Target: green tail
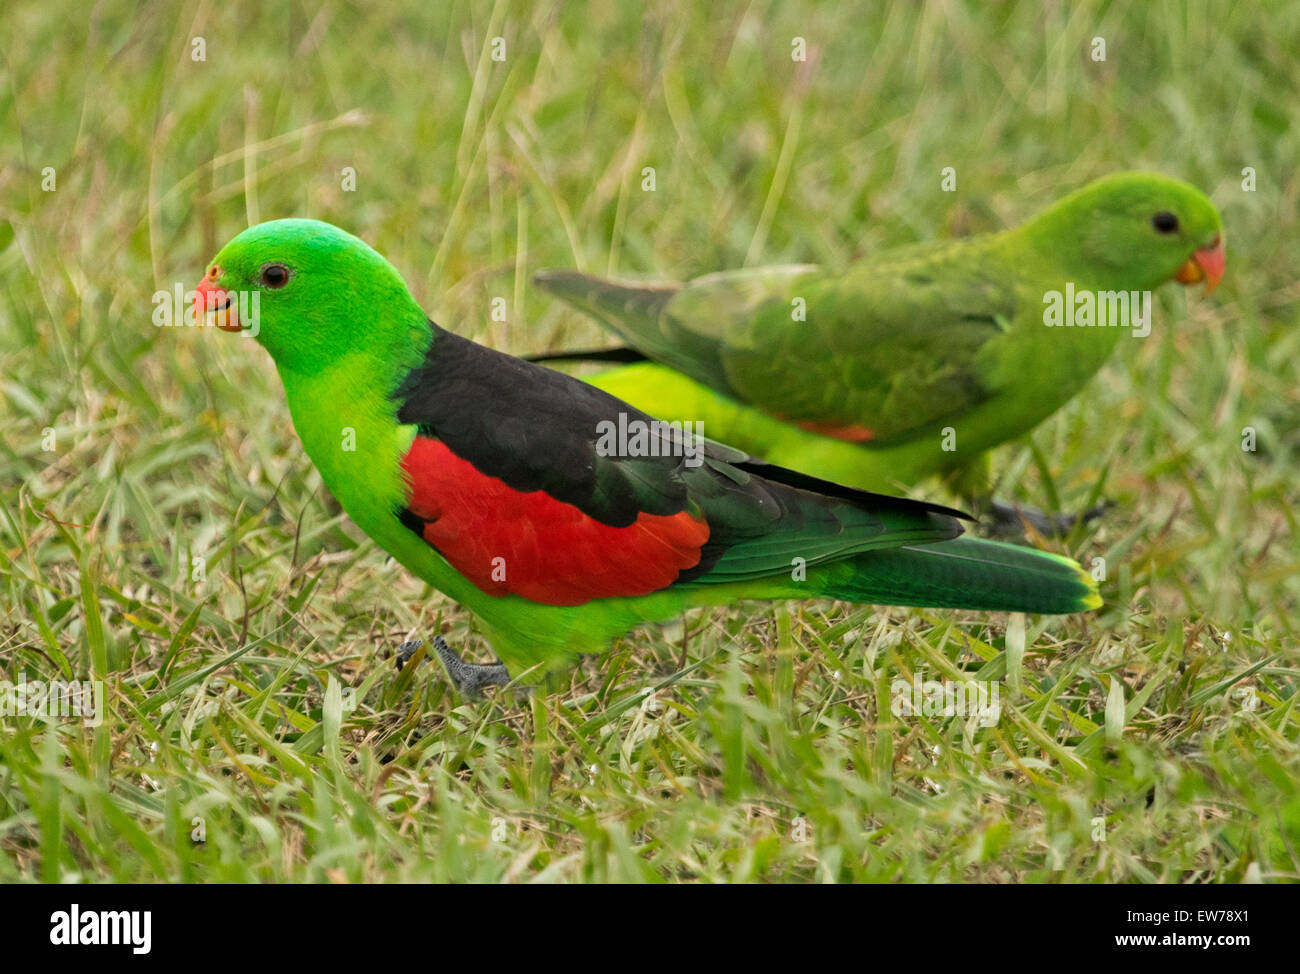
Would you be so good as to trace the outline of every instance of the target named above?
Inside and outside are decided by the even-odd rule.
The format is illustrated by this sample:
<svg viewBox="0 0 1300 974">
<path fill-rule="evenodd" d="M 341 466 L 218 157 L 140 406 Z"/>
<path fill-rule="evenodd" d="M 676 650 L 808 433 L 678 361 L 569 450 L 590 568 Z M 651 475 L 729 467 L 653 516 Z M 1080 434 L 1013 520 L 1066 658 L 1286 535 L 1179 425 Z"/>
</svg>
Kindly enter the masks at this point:
<svg viewBox="0 0 1300 974">
<path fill-rule="evenodd" d="M 725 393 L 724 369 L 718 359 L 718 344 L 714 336 L 701 336 L 690 330 L 677 328 L 665 319 L 665 309 L 681 290 L 681 285 L 676 283 L 626 284 L 597 278 L 577 272 L 560 270 L 546 270 L 537 273 L 532 280 L 538 287 L 557 296 L 590 315 L 633 348 L 648 357 Z"/>
<path fill-rule="evenodd" d="M 578 272 L 561 270 L 546 270 L 537 273 L 533 279 L 537 286 L 565 300 L 614 328 L 625 340 L 634 341 L 639 338 L 645 323 L 656 320 L 666 304 L 680 289 L 680 285 L 625 284 L 604 280 Z M 636 321 L 641 327 L 634 330 L 623 327 L 624 320 Z"/>
<path fill-rule="evenodd" d="M 942 542 L 868 552 L 851 557 L 818 575 L 818 589 L 828 597 L 853 602 L 992 611 L 1013 611 L 1052 614 L 1064 614 L 1092 610 L 1102 605 L 1095 581 L 1073 560 L 1027 547 L 964 537 Z"/>
</svg>

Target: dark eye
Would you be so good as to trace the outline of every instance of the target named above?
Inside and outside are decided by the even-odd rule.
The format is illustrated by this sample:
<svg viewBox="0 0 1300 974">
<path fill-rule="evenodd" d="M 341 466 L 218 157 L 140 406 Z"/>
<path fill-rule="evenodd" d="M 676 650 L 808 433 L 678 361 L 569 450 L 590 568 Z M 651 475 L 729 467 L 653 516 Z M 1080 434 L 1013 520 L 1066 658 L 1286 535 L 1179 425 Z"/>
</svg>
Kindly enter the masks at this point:
<svg viewBox="0 0 1300 974">
<path fill-rule="evenodd" d="M 1159 233 L 1166 234 L 1176 232 L 1179 226 L 1178 218 L 1174 214 L 1167 211 L 1162 211 L 1155 214 L 1152 219 L 1152 225 Z"/>
<path fill-rule="evenodd" d="M 289 270 L 285 265 L 278 263 L 271 263 L 262 267 L 260 276 L 261 282 L 265 287 L 272 289 L 279 289 L 285 286 L 290 278 L 291 274 Z"/>
</svg>

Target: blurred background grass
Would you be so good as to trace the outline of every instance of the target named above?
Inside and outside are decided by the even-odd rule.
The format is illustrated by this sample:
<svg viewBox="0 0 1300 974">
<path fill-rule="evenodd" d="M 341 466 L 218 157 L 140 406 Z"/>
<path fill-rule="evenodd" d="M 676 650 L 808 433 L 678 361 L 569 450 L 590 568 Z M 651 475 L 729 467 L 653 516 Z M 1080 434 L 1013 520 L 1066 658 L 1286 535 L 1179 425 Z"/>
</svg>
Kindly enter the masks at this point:
<svg viewBox="0 0 1300 974">
<path fill-rule="evenodd" d="M 815 4 L 475 4 L 41 3 L 18 0 L 0 10 L 0 423 L 0 679 L 103 678 L 110 715 L 100 727 L 0 716 L 0 879 L 156 880 L 1294 880 L 1300 873 L 1300 797 L 1296 790 L 1300 339 L 1296 310 L 1299 6 L 1281 3 Z M 154 291 L 195 284 L 218 247 L 252 221 L 304 215 L 339 223 L 389 256 L 439 323 L 515 354 L 606 340 L 591 324 L 531 291 L 528 276 L 544 265 L 673 278 L 764 261 L 842 262 L 895 244 L 1004 227 L 1102 173 L 1142 166 L 1182 177 L 1211 193 L 1228 226 L 1228 277 L 1212 300 L 1165 288 L 1151 338 L 1130 342 L 1073 405 L 995 458 L 1005 491 L 1042 506 L 1072 509 L 1099 487 L 1122 504 L 1072 554 L 1107 559 L 1106 610 L 1090 618 L 1031 622 L 1023 659 L 996 618 L 811 604 L 735 607 L 633 635 L 574 675 L 569 692 L 464 703 L 431 666 L 394 673 L 392 647 L 443 628 L 478 651 L 460 609 L 404 574 L 344 519 L 296 442 L 270 360 L 250 342 L 150 324 Z M 999 725 L 890 715 L 888 682 L 912 676 L 1006 680 Z M 957 170 L 957 192 L 939 192 L 946 166 Z M 489 317 L 495 297 L 506 298 L 506 322 Z"/>
</svg>

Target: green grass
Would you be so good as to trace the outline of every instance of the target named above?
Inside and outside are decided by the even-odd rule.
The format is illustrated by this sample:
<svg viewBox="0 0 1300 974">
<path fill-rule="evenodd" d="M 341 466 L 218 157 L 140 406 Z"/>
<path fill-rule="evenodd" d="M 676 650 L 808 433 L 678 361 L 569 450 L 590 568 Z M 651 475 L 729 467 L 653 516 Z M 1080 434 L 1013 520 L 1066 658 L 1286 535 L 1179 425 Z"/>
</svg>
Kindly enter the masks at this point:
<svg viewBox="0 0 1300 974">
<path fill-rule="evenodd" d="M 657 5 L 412 4 L 400 16 L 357 5 L 17 3 L 0 12 L 0 679 L 103 679 L 108 713 L 101 725 L 0 716 L 0 880 L 113 881 L 641 880 L 654 881 L 1285 881 L 1300 878 L 1298 739 L 1300 355 L 1297 303 L 1300 7 L 1197 3 L 820 5 L 777 2 Z M 300 214 L 339 223 L 387 253 L 440 324 L 516 353 L 605 341 L 595 327 L 529 288 L 529 273 L 545 265 L 675 277 L 758 262 L 846 260 L 896 243 L 1003 227 L 1098 174 L 1141 166 L 1185 177 L 1211 192 L 1228 226 L 1228 278 L 1210 301 L 1164 288 L 1151 338 L 1124 346 L 1082 396 L 1032 435 L 995 454 L 1003 491 L 1044 507 L 1079 508 L 1100 494 L 1120 501 L 1102 524 L 1057 549 L 1106 561 L 1105 609 L 1091 616 L 1029 622 L 1023 652 L 1005 617 L 805 604 L 738 606 L 632 634 L 553 692 L 459 701 L 429 662 L 396 673 L 390 654 L 403 639 L 438 632 L 486 657 L 463 611 L 386 560 L 342 515 L 298 445 L 270 361 L 255 345 L 209 331 L 154 328 L 151 293 L 197 282 L 208 257 L 250 221 Z M 912 676 L 1003 680 L 999 723 L 891 715 L 889 684 Z M 939 192 L 942 167 L 956 167 L 958 192 Z M 807 38 L 809 62 L 791 61 L 792 37 Z M 1088 58 L 1093 36 L 1107 39 L 1106 62 Z M 506 298 L 507 322 L 491 321 L 492 298 Z M 194 35 L 206 39 L 206 62 L 189 59 Z M 506 61 L 490 60 L 494 36 L 506 38 Z M 642 192 L 642 167 L 655 167 L 656 191 Z M 1241 450 L 1245 426 L 1257 430 L 1257 451 Z"/>
</svg>

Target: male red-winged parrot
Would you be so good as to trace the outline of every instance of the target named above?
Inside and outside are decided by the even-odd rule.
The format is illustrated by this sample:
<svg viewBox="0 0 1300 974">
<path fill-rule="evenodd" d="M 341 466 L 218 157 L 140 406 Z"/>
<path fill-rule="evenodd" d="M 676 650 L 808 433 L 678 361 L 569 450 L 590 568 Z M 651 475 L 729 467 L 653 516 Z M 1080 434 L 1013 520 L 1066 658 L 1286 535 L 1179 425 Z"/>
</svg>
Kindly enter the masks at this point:
<svg viewBox="0 0 1300 974">
<path fill-rule="evenodd" d="M 1092 322 L 1119 307 L 1097 292 L 1146 292 L 1169 280 L 1217 286 L 1225 265 L 1224 234 L 1219 214 L 1204 193 L 1184 182 L 1151 173 L 1133 172 L 1106 177 L 1081 188 L 1013 230 L 953 241 L 926 243 L 866 257 L 841 270 L 803 264 L 715 273 L 681 284 L 621 284 L 569 271 L 543 271 L 535 278 L 537 285 L 589 313 L 651 361 L 609 371 L 587 380 L 661 419 L 701 421 L 708 434 L 770 461 L 865 490 L 889 490 L 970 466 L 985 451 L 1027 432 L 1076 394 L 1133 326 L 1046 326 L 1044 314 L 1068 298 L 1093 301 Z M 536 360 L 582 357 L 560 353 Z"/>
<path fill-rule="evenodd" d="M 581 381 L 460 338 L 429 321 L 389 262 L 359 239 L 327 223 L 292 218 L 260 224 L 240 234 L 217 254 L 196 293 L 195 304 L 230 330 L 248 330 L 276 361 L 297 435 L 327 484 L 358 526 L 414 573 L 476 614 L 502 663 L 466 664 L 439 639 L 434 644 L 462 692 L 520 677 L 533 681 L 582 653 L 596 652 L 640 622 L 670 619 L 689 607 L 745 599 L 822 597 L 869 603 L 1055 613 L 1083 611 L 1101 604 L 1093 580 L 1067 557 L 963 537 L 959 512 L 924 503 L 864 493 L 758 461 L 741 452 L 656 426 L 648 415 Z M 615 449 L 601 448 L 610 425 L 628 429 L 646 423 L 656 449 Z M 238 320 L 240 292 L 258 295 L 256 322 Z"/>
</svg>

